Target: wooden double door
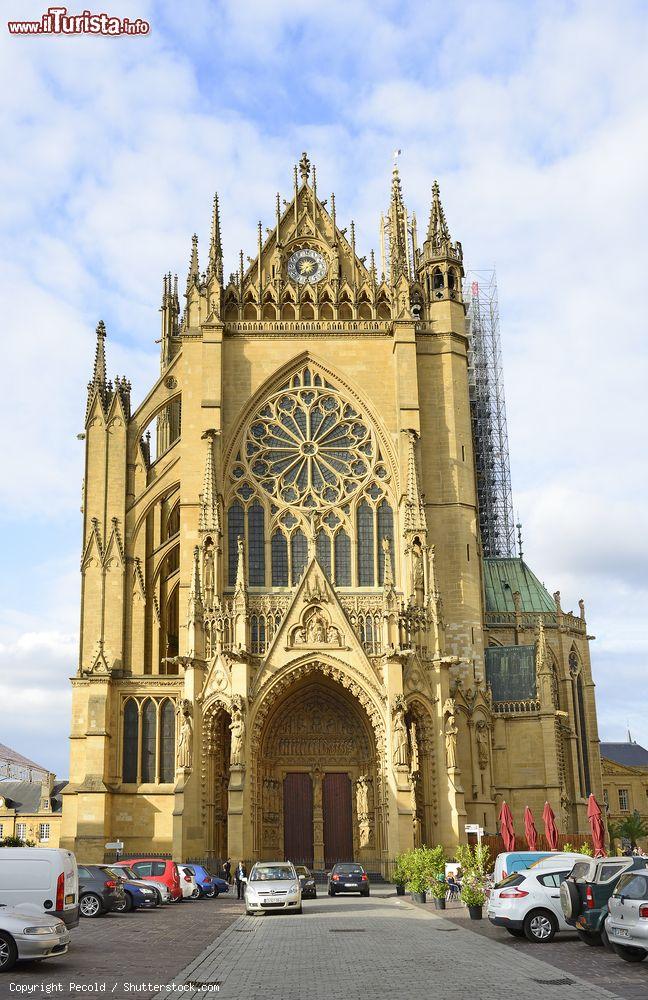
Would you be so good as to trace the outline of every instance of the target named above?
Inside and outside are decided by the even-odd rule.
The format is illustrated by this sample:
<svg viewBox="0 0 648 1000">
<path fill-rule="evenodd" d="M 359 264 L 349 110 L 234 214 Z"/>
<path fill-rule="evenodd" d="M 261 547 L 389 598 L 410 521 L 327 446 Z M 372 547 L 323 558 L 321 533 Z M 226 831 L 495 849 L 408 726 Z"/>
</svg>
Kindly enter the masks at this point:
<svg viewBox="0 0 648 1000">
<path fill-rule="evenodd" d="M 314 859 L 314 821 L 320 822 L 320 818 L 315 816 L 312 780 L 310 774 L 302 772 L 290 772 L 285 775 L 283 786 L 284 842 L 284 857 L 296 863 L 312 867 Z M 337 861 L 353 861 L 353 818 L 351 781 L 347 773 L 327 772 L 322 777 L 322 813 L 325 868 L 329 868 Z"/>
</svg>

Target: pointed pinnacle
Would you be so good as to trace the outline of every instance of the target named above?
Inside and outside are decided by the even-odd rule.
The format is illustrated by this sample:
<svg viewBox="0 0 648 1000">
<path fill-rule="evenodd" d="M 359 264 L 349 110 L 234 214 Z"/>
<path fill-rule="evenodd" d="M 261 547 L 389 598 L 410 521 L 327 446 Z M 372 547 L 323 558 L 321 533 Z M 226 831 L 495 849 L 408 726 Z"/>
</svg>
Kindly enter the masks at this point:
<svg viewBox="0 0 648 1000">
<path fill-rule="evenodd" d="M 432 201 L 427 235 L 427 239 L 432 242 L 433 248 L 438 248 L 445 242 L 450 240 L 450 236 L 443 208 L 441 203 L 439 186 L 437 181 L 435 180 L 432 187 Z"/>
<path fill-rule="evenodd" d="M 222 246 L 218 194 L 215 192 L 213 204 L 210 247 L 209 258 L 209 270 L 210 274 L 215 274 L 218 279 L 222 281 L 223 270 L 222 259 Z"/>
<path fill-rule="evenodd" d="M 103 395 L 106 390 L 106 364 L 105 349 L 106 329 L 103 320 L 100 320 L 96 328 L 96 338 L 97 338 L 93 371 L 93 376 L 91 384 L 92 388 L 98 388 Z"/>
<path fill-rule="evenodd" d="M 187 282 L 188 291 L 192 283 L 197 283 L 199 279 L 198 243 L 198 239 L 197 234 L 194 233 L 192 240 L 192 247 Z"/>
</svg>

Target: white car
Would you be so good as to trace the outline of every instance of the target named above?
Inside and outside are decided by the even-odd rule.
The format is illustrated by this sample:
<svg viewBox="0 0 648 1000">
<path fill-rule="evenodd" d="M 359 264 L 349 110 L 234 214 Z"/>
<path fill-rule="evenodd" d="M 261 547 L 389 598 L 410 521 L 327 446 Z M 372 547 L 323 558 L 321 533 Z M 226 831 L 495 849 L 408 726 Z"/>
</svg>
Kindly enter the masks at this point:
<svg viewBox="0 0 648 1000">
<path fill-rule="evenodd" d="M 245 900 L 246 914 L 262 913 L 277 910 L 291 911 L 300 914 L 302 913 L 302 893 L 300 880 L 292 863 L 283 861 L 266 861 L 255 863 L 246 882 L 245 891 Z"/>
<path fill-rule="evenodd" d="M 0 973 L 10 971 L 19 960 L 38 960 L 66 954 L 69 946 L 70 934 L 63 920 L 51 915 L 44 914 L 41 908 L 33 904 L 23 904 L 13 907 L 0 904 Z"/>
<path fill-rule="evenodd" d="M 560 901 L 560 885 L 568 876 L 574 863 L 567 855 L 564 860 L 559 858 L 551 865 L 547 863 L 532 869 L 515 872 L 491 891 L 488 902 L 487 916 L 492 924 L 503 927 L 512 935 L 518 937 L 526 936 L 530 942 L 549 943 L 558 931 L 574 931 L 565 920 Z"/>
<path fill-rule="evenodd" d="M 37 848 L 3 848 L 0 852 L 0 903 L 13 907 L 23 904 L 32 904 L 48 916 L 60 917 L 68 927 L 76 927 L 79 923 L 79 884 L 77 863 L 74 854 L 63 849 Z"/>
<path fill-rule="evenodd" d="M 178 868 L 180 879 L 180 884 L 182 891 L 182 898 L 185 899 L 189 898 L 196 899 L 200 897 L 200 891 L 196 882 L 194 871 L 190 866 L 186 865 L 178 864 Z"/>
</svg>

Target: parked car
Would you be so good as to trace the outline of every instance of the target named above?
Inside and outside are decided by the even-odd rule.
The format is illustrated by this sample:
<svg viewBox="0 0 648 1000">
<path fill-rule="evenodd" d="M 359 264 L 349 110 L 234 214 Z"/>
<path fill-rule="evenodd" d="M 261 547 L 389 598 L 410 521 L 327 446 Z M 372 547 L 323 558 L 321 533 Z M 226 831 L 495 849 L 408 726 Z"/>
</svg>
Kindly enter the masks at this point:
<svg viewBox="0 0 648 1000">
<path fill-rule="evenodd" d="M 361 865 L 354 863 L 338 863 L 333 866 L 328 876 L 328 896 L 334 896 L 340 893 L 347 893 L 356 892 L 367 898 L 370 894 L 370 889 L 368 875 Z"/>
<path fill-rule="evenodd" d="M 317 898 L 315 878 L 309 869 L 305 866 L 298 866 L 295 866 L 300 882 L 302 891 L 302 898 Z"/>
<path fill-rule="evenodd" d="M 79 886 L 76 860 L 74 854 L 66 850 L 43 848 L 3 848 L 0 852 L 0 903 L 12 907 L 25 903 L 34 904 L 39 910 L 63 920 L 67 927 L 76 927 L 79 923 Z"/>
<path fill-rule="evenodd" d="M 229 892 L 229 884 L 223 879 L 217 876 L 211 875 L 204 866 L 192 862 L 190 866 L 194 872 L 195 877 L 201 896 L 208 898 L 215 898 L 222 892 Z"/>
<path fill-rule="evenodd" d="M 648 871 L 639 871 L 626 872 L 619 879 L 612 895 L 608 902 L 609 913 L 605 922 L 605 929 L 612 948 L 619 957 L 628 962 L 642 962 L 648 955 Z"/>
<path fill-rule="evenodd" d="M 40 960 L 50 957 L 67 954 L 70 938 L 70 933 L 64 921 L 53 915 L 46 915 L 36 903 L 21 903 L 14 907 L 0 904 L 0 972 L 8 972 L 14 967 L 17 961 L 28 960 Z"/>
<path fill-rule="evenodd" d="M 158 898 L 158 903 L 169 903 L 172 901 L 171 894 L 165 883 L 151 879 L 139 878 L 133 869 L 128 866 L 121 863 L 111 863 L 110 867 L 112 871 L 126 881 L 134 883 L 143 887 L 150 887 L 154 889 Z"/>
<path fill-rule="evenodd" d="M 646 868 L 646 859 L 638 857 L 610 857 L 576 862 L 567 878 L 561 885 L 560 892 L 562 909 L 568 924 L 575 927 L 579 937 L 583 942 L 591 946 L 610 945 L 604 923 L 608 912 L 607 905 L 622 875 L 627 872 Z"/>
<path fill-rule="evenodd" d="M 98 865 L 78 865 L 79 889 L 79 910 L 81 916 L 91 918 L 102 916 L 116 909 L 119 904 L 123 904 L 125 895 L 122 880 L 109 869 Z"/>
<path fill-rule="evenodd" d="M 492 889 L 488 901 L 487 916 L 493 925 L 502 927 L 511 935 L 517 937 L 526 936 L 530 942 L 549 943 L 558 931 L 573 930 L 566 922 L 560 903 L 560 885 L 568 875 L 572 866 L 570 860 L 562 861 L 556 859 L 552 865 L 545 864 L 516 872 L 505 879 Z"/>
<path fill-rule="evenodd" d="M 121 864 L 129 867 L 135 872 L 138 878 L 163 883 L 169 891 L 172 901 L 177 902 L 183 899 L 183 895 L 180 883 L 180 877 L 176 863 L 172 860 L 159 858 L 132 858 L 130 859 L 122 859 Z"/>
<path fill-rule="evenodd" d="M 116 877 L 121 881 L 124 891 L 124 899 L 113 907 L 115 912 L 126 913 L 142 908 L 147 909 L 156 907 L 161 902 L 157 889 L 151 884 L 140 880 L 130 881 L 122 876 L 113 866 L 102 865 L 98 867 L 110 875 Z"/>
<path fill-rule="evenodd" d="M 292 863 L 283 861 L 255 862 L 247 879 L 245 887 L 245 900 L 246 914 L 250 915 L 275 910 L 282 910 L 302 914 L 302 897 L 300 881 Z"/>
<path fill-rule="evenodd" d="M 183 899 L 198 899 L 201 895 L 192 866 L 178 864 L 178 868 Z"/>
</svg>

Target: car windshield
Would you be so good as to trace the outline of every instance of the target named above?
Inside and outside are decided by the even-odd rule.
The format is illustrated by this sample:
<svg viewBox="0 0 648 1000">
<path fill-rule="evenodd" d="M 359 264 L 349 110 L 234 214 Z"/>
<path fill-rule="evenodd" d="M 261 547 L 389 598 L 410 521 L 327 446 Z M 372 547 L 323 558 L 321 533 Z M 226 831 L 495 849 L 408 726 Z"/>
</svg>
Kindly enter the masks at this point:
<svg viewBox="0 0 648 1000">
<path fill-rule="evenodd" d="M 290 880 L 295 878 L 295 873 L 293 867 L 283 866 L 262 866 L 264 867 L 254 868 L 250 877 L 251 881 L 275 881 Z"/>
<path fill-rule="evenodd" d="M 613 896 L 633 900 L 643 900 L 648 899 L 648 876 L 645 874 L 629 873 L 621 876 L 614 892 Z"/>
<path fill-rule="evenodd" d="M 334 866 L 334 872 L 342 874 L 363 874 L 363 869 L 360 865 L 344 864 L 340 864 Z"/>
<path fill-rule="evenodd" d="M 581 862 L 575 864 L 571 870 L 570 877 L 574 879 L 586 879 L 589 873 L 590 865 L 588 862 Z"/>
</svg>

